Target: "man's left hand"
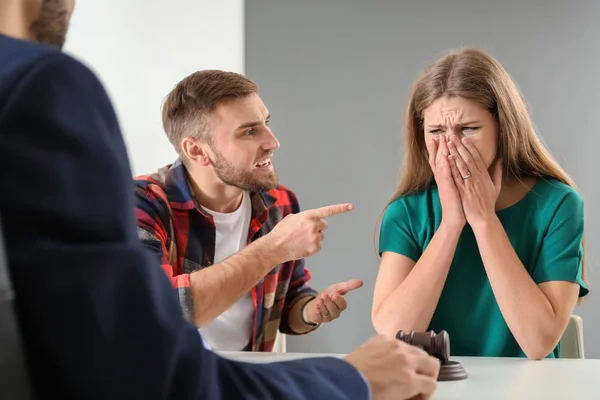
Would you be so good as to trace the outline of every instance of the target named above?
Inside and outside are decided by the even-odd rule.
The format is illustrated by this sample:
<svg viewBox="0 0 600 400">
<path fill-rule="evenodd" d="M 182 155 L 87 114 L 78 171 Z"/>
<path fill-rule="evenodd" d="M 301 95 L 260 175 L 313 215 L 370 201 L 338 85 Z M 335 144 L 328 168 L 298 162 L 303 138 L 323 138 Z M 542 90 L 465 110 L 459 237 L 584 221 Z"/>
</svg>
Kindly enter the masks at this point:
<svg viewBox="0 0 600 400">
<path fill-rule="evenodd" d="M 347 306 L 347 302 L 344 296 L 351 291 L 362 287 L 363 282 L 357 279 L 353 279 L 348 281 L 339 283 L 332 285 L 323 291 L 316 297 L 310 301 L 304 308 L 303 313 L 304 320 L 308 322 L 317 324 L 330 322 L 338 318 Z"/>
</svg>

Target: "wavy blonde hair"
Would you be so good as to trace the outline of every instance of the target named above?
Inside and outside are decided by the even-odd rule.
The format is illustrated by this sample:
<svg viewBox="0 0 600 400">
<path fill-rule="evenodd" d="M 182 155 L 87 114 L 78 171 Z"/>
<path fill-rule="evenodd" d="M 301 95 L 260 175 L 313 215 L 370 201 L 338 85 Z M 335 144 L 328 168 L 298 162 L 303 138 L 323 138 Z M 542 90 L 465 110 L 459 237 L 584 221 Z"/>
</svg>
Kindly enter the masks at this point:
<svg viewBox="0 0 600 400">
<path fill-rule="evenodd" d="M 405 116 L 405 157 L 399 186 L 388 205 L 400 196 L 424 190 L 434 183 L 434 177 L 428 162 L 428 154 L 424 138 L 423 113 L 436 99 L 446 96 L 458 96 L 469 100 L 488 110 L 495 118 L 498 128 L 498 147 L 497 158 L 503 158 L 505 175 L 513 176 L 518 179 L 525 177 L 548 177 L 556 179 L 574 188 L 575 184 L 546 148 L 536 132 L 525 102 L 518 88 L 510 76 L 496 59 L 482 51 L 471 48 L 464 48 L 443 56 L 428 66 L 417 79 L 412 88 Z M 585 269 L 582 264 L 582 277 L 585 282 Z"/>
</svg>

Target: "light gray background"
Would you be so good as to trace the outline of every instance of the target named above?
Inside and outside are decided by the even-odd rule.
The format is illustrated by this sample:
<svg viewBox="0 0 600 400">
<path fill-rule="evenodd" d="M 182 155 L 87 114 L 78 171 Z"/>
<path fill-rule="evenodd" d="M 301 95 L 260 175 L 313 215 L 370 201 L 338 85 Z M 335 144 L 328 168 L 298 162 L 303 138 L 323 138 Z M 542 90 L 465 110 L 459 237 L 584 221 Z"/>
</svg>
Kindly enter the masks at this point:
<svg viewBox="0 0 600 400">
<path fill-rule="evenodd" d="M 496 56 L 517 82 L 529 103 L 534 120 L 549 148 L 576 181 L 586 202 L 588 279 L 592 291 L 586 303 L 575 310 L 584 320 L 587 358 L 600 358 L 600 320 L 598 316 L 600 283 L 598 242 L 600 238 L 598 176 L 591 171 L 597 170 L 600 141 L 600 108 L 598 75 L 600 70 L 600 1 L 492 1 L 470 0 L 451 1 L 283 0 L 247 0 L 246 5 L 245 73 L 259 84 L 262 97 L 273 115 L 271 126 L 281 142 L 275 161 L 282 183 L 296 191 L 303 208 L 313 208 L 332 203 L 351 201 L 357 207 L 353 213 L 331 218 L 322 251 L 306 262 L 313 273 L 313 285 L 320 290 L 333 283 L 351 278 L 362 278 L 366 285 L 348 296 L 349 307 L 340 319 L 309 335 L 288 338 L 288 351 L 315 352 L 348 352 L 375 332 L 370 321 L 373 287 L 378 267 L 374 244 L 375 224 L 382 209 L 395 190 L 402 160 L 402 122 L 410 84 L 425 65 L 447 50 L 465 45 L 478 47 Z"/>
</svg>

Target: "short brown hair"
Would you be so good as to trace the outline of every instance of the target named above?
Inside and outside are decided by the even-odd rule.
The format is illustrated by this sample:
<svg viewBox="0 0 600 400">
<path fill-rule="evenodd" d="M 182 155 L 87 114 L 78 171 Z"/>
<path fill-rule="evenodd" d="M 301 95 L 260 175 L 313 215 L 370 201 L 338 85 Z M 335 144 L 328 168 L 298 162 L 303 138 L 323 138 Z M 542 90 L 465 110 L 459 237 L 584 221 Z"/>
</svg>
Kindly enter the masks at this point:
<svg viewBox="0 0 600 400">
<path fill-rule="evenodd" d="M 179 154 L 182 154 L 181 141 L 186 137 L 202 138 L 210 141 L 208 117 L 215 107 L 228 101 L 250 95 L 258 91 L 257 85 L 242 75 L 237 73 L 218 70 L 202 70 L 194 73 L 181 80 L 166 97 L 162 107 L 162 116 L 163 128 L 169 140 Z"/>
</svg>

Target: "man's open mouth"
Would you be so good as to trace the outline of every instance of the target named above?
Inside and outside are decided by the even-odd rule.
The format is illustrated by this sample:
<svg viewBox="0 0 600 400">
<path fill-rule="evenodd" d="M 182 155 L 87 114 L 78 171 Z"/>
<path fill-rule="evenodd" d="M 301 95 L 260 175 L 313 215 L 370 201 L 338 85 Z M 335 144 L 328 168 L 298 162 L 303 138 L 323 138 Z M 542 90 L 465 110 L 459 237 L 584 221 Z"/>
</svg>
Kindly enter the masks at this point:
<svg viewBox="0 0 600 400">
<path fill-rule="evenodd" d="M 271 164 L 271 158 L 267 159 L 255 164 L 255 167 L 258 168 L 265 168 L 270 166 Z"/>
</svg>

